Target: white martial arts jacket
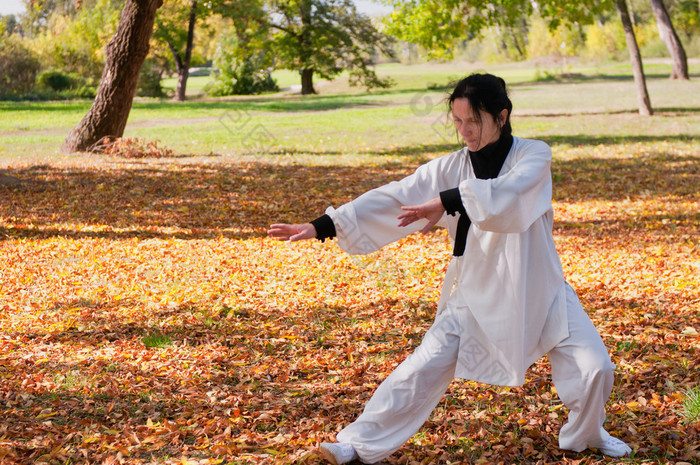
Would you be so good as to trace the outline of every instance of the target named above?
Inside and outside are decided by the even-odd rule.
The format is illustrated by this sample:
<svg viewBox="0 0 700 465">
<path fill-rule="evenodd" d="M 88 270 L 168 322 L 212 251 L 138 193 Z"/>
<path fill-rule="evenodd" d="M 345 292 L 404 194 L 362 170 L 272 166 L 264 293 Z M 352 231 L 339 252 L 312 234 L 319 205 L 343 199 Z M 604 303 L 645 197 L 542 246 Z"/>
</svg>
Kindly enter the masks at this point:
<svg viewBox="0 0 700 465">
<path fill-rule="evenodd" d="M 513 386 L 523 384 L 527 367 L 568 336 L 566 309 L 566 284 L 552 235 L 553 215 L 552 207 L 551 150 L 544 142 L 514 137 L 512 146 L 498 176 L 492 179 L 477 179 L 465 148 L 420 166 L 412 175 L 373 190 L 338 208 L 329 207 L 326 212 L 334 222 L 339 246 L 349 254 L 367 254 L 420 229 L 426 222 L 416 222 L 406 227 L 398 227 L 397 216 L 402 213 L 401 206 L 417 205 L 439 196 L 440 192 L 458 187 L 463 206 L 471 220 L 464 255 L 451 258 L 438 307 L 438 317 L 446 308 L 460 322 L 460 350 L 455 376 L 485 383 Z M 459 217 L 445 215 L 439 224 L 446 227 L 453 242 Z"/>
</svg>

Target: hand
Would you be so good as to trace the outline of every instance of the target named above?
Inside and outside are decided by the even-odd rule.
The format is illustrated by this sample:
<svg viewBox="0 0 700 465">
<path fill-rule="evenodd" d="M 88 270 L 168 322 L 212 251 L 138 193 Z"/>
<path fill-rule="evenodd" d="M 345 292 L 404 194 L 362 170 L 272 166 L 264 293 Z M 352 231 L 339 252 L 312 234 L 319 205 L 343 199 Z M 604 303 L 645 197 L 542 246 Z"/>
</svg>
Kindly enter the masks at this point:
<svg viewBox="0 0 700 465">
<path fill-rule="evenodd" d="M 445 211 L 444 207 L 440 198 L 438 197 L 423 204 L 414 206 L 404 206 L 400 208 L 405 212 L 398 216 L 399 222 L 398 226 L 403 227 L 408 225 L 420 219 L 427 219 L 428 223 L 421 231 L 422 234 L 427 234 L 430 230 L 442 217 Z"/>
<path fill-rule="evenodd" d="M 272 224 L 267 232 L 270 236 L 278 238 L 281 241 L 296 241 L 316 238 L 317 233 L 315 227 L 309 223 L 303 224 Z"/>
</svg>

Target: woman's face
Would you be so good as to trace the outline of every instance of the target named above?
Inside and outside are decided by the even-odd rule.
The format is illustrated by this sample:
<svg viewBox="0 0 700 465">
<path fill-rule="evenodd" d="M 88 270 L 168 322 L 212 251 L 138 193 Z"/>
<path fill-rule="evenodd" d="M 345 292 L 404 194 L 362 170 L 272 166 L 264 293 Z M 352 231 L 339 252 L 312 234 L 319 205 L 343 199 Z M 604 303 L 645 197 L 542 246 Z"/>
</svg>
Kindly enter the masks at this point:
<svg viewBox="0 0 700 465">
<path fill-rule="evenodd" d="M 474 114 L 468 99 L 466 98 L 456 98 L 453 103 L 452 115 L 457 130 L 467 145 L 468 149 L 473 152 L 479 150 L 489 144 L 498 140 L 501 132 L 501 126 L 490 113 L 480 110 L 481 122 L 474 118 Z M 507 115 L 507 110 L 503 110 L 501 115 L 504 119 Z"/>
</svg>

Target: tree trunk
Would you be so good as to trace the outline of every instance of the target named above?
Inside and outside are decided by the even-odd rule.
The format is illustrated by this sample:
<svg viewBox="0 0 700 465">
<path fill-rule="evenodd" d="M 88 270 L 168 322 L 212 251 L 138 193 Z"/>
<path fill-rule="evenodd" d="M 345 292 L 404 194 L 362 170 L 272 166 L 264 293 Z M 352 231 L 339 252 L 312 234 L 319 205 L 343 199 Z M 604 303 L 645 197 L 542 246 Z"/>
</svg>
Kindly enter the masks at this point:
<svg viewBox="0 0 700 465">
<path fill-rule="evenodd" d="M 637 88 L 639 112 L 641 115 L 648 116 L 653 113 L 648 93 L 639 49 L 627 6 L 626 0 L 615 0 L 616 7 L 618 11 L 623 27 L 633 70 L 634 80 Z"/>
<path fill-rule="evenodd" d="M 301 75 L 301 95 L 315 94 L 316 92 L 313 86 L 313 76 L 314 70 L 311 63 L 311 57 L 315 52 L 313 45 L 311 43 L 311 32 L 313 28 L 312 5 L 312 0 L 301 0 L 298 7 L 302 26 L 300 34 L 296 35 L 301 51 L 301 64 L 302 68 Z"/>
<path fill-rule="evenodd" d="M 510 58 L 508 52 L 507 44 L 506 43 L 498 23 L 496 23 L 494 27 L 498 45 L 499 48 L 501 53 L 508 59 Z"/>
<path fill-rule="evenodd" d="M 301 83 L 302 87 L 301 91 L 302 95 L 315 94 L 316 92 L 313 86 L 313 69 L 304 69 L 301 73 Z"/>
<path fill-rule="evenodd" d="M 149 49 L 149 41 L 152 33 L 156 11 L 162 4 L 163 0 L 126 0 L 115 35 L 106 46 L 106 62 L 97 94 L 92 106 L 80 123 L 70 132 L 61 149 L 67 152 L 90 151 L 94 145 L 106 136 L 122 137 L 132 104 L 140 71 Z"/>
<path fill-rule="evenodd" d="M 670 79 L 680 79 L 689 80 L 688 71 L 687 56 L 668 14 L 667 10 L 662 0 L 651 0 L 652 9 L 655 16 L 660 36 L 665 43 L 672 57 L 672 69 Z"/>
<path fill-rule="evenodd" d="M 192 0 L 190 10 L 188 32 L 184 59 L 180 60 L 176 50 L 171 46 L 177 66 L 178 78 L 176 93 L 175 92 L 174 100 L 179 101 L 186 101 L 186 87 L 188 78 L 193 46 L 194 32 L 196 20 L 196 14 L 197 0 Z"/>
<path fill-rule="evenodd" d="M 513 42 L 514 47 L 516 50 L 517 56 L 516 60 L 523 60 L 525 57 L 525 49 L 521 46 L 519 38 L 519 34 L 515 31 L 513 31 L 512 27 L 508 26 L 508 31 L 511 38 Z"/>
</svg>

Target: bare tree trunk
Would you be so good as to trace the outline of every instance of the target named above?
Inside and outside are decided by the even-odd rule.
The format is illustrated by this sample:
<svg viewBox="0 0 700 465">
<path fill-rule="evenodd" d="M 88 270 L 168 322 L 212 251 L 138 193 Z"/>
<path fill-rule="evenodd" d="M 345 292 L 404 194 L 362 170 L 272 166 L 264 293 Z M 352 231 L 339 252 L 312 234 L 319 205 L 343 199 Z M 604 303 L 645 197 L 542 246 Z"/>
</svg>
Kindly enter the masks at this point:
<svg viewBox="0 0 700 465">
<path fill-rule="evenodd" d="M 301 73 L 301 81 L 302 87 L 301 91 L 302 95 L 315 94 L 316 92 L 313 86 L 313 69 L 304 69 Z"/>
<path fill-rule="evenodd" d="M 92 106 L 80 123 L 70 132 L 61 149 L 67 152 L 87 151 L 105 136 L 122 137 L 132 104 L 140 71 L 149 49 L 149 41 L 152 33 L 156 11 L 162 4 L 163 0 L 126 0 L 115 35 L 106 46 L 106 62 L 97 94 Z"/>
<path fill-rule="evenodd" d="M 672 57 L 672 69 L 670 79 L 679 79 L 688 80 L 688 66 L 686 53 L 671 21 L 666 8 L 662 0 L 651 0 L 652 9 L 655 15 L 660 37 L 665 43 Z"/>
<path fill-rule="evenodd" d="M 521 60 L 525 58 L 525 52 L 524 47 L 522 47 L 519 41 L 518 34 L 509 26 L 507 26 L 509 34 L 513 42 L 514 47 L 516 50 L 517 55 L 516 60 Z"/>
<path fill-rule="evenodd" d="M 508 49 L 503 35 L 500 28 L 500 26 L 497 22 L 494 26 L 494 28 L 497 40 L 497 46 L 500 51 L 505 57 L 509 59 Z"/>
<path fill-rule="evenodd" d="M 641 115 L 648 116 L 653 113 L 648 93 L 639 49 L 627 6 L 626 0 L 615 0 L 616 7 L 618 11 L 623 27 L 633 70 L 634 80 L 637 88 L 639 112 Z"/>
<path fill-rule="evenodd" d="M 301 83 L 302 87 L 301 92 L 302 95 L 315 94 L 316 92 L 313 86 L 313 76 L 314 70 L 311 63 L 311 57 L 314 53 L 314 49 L 310 42 L 310 34 L 313 27 L 312 20 L 312 2 L 309 0 L 302 0 L 299 5 L 299 10 L 302 26 L 301 32 L 297 37 L 300 47 L 302 51 L 301 56 L 301 63 L 302 67 L 301 76 Z"/>
<path fill-rule="evenodd" d="M 194 32 L 196 20 L 196 14 L 197 0 L 192 0 L 190 10 L 188 32 L 184 59 L 180 59 L 180 56 L 170 43 L 170 47 L 174 56 L 177 68 L 178 76 L 177 89 L 173 100 L 180 101 L 186 101 L 186 87 L 188 78 L 193 46 Z"/>
</svg>

